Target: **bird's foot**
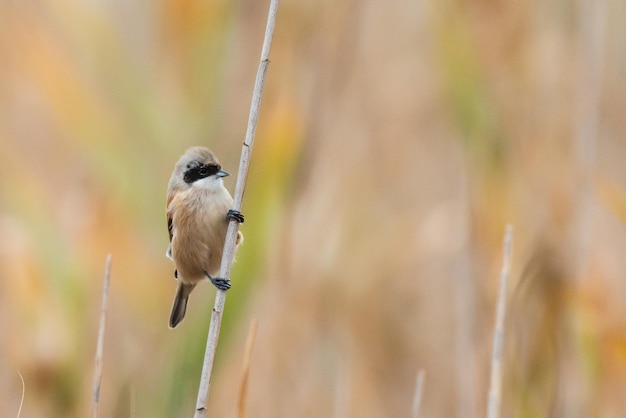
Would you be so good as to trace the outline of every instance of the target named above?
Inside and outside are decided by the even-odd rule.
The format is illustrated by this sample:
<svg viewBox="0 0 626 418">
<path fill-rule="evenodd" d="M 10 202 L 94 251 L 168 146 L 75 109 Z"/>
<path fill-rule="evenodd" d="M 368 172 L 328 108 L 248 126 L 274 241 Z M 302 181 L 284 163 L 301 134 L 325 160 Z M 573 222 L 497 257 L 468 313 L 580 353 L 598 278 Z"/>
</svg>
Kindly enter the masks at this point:
<svg viewBox="0 0 626 418">
<path fill-rule="evenodd" d="M 244 217 L 242 213 L 237 210 L 233 209 L 230 209 L 227 213 L 226 218 L 229 220 L 234 220 L 239 223 L 244 223 Z"/>
<path fill-rule="evenodd" d="M 218 289 L 226 291 L 227 290 L 231 288 L 231 284 L 229 279 L 216 277 L 216 278 L 211 277 L 206 271 L 205 274 L 214 286 Z"/>
</svg>

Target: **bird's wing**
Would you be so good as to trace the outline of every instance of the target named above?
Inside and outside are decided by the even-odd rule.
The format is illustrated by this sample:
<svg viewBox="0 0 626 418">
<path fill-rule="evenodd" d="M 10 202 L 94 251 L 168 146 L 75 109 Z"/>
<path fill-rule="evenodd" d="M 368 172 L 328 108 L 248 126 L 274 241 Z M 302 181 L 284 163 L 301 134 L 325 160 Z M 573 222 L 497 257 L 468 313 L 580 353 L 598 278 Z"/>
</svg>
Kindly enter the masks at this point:
<svg viewBox="0 0 626 418">
<path fill-rule="evenodd" d="M 168 194 L 166 210 L 167 222 L 169 236 L 170 242 L 171 243 L 173 235 L 173 216 L 172 212 L 173 212 L 172 207 L 173 205 L 171 204 L 174 197 L 174 196 L 173 192 Z"/>
</svg>

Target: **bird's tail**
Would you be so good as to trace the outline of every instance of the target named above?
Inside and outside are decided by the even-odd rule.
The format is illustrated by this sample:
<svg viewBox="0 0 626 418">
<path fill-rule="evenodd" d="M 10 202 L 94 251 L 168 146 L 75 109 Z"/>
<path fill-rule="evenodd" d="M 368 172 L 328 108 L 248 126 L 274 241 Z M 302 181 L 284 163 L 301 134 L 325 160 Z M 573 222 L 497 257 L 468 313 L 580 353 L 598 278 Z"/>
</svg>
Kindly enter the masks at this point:
<svg viewBox="0 0 626 418">
<path fill-rule="evenodd" d="M 174 300 L 170 317 L 169 324 L 170 328 L 174 328 L 183 320 L 185 316 L 188 299 L 191 292 L 194 288 L 196 284 L 185 284 L 179 281 L 176 294 Z"/>
</svg>

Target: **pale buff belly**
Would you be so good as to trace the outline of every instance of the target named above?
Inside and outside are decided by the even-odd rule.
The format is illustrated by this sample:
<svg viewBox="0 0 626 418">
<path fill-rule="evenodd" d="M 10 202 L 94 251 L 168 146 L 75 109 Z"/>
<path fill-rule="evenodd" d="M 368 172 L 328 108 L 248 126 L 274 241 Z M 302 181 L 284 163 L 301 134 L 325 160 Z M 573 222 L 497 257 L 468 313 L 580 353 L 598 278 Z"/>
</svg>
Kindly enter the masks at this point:
<svg viewBox="0 0 626 418">
<path fill-rule="evenodd" d="M 205 271 L 213 277 L 218 277 L 225 238 L 228 225 L 226 214 L 232 205 L 232 199 L 220 199 L 222 204 L 206 204 L 202 205 L 189 201 L 179 206 L 173 219 L 175 233 L 172 239 L 172 255 L 178 271 L 178 277 L 184 283 L 195 283 L 206 278 Z M 193 198 L 197 200 L 199 196 L 187 196 L 187 198 Z"/>
</svg>

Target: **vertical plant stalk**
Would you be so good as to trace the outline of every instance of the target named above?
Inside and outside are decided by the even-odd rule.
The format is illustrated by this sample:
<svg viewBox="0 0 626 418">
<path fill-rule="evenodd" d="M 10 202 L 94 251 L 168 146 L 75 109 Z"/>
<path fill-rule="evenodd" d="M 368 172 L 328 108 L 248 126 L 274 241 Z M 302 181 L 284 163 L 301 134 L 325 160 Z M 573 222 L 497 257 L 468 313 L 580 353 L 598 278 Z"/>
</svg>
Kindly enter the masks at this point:
<svg viewBox="0 0 626 418">
<path fill-rule="evenodd" d="M 600 125 L 602 90 L 602 77 L 605 65 L 605 41 L 607 29 L 608 0 L 578 0 L 579 25 L 578 36 L 578 58 L 575 91 L 575 111 L 573 121 L 573 142 L 575 166 L 577 170 L 575 174 L 576 188 L 574 199 L 570 242 L 573 247 L 572 262 L 576 279 L 582 279 L 587 273 L 591 248 L 591 242 L 593 230 L 593 213 L 594 209 L 593 190 L 594 171 L 596 167 L 596 159 L 598 138 L 601 133 Z"/>
<path fill-rule="evenodd" d="M 20 418 L 24 401 L 25 395 L 25 382 L 23 377 L 21 373 L 18 371 L 17 373 L 19 376 L 21 380 L 22 386 L 22 393 L 18 411 L 16 417 L 16 418 Z"/>
<path fill-rule="evenodd" d="M 100 315 L 99 327 L 97 345 L 95 359 L 95 365 L 93 389 L 92 410 L 92 417 L 97 418 L 100 394 L 101 381 L 103 364 L 103 349 L 106 319 L 106 311 L 111 268 L 111 254 L 108 254 L 106 260 L 103 288 L 102 301 Z"/>
<path fill-rule="evenodd" d="M 471 272 L 471 261 L 474 256 L 470 239 L 470 200 L 469 169 L 464 161 L 459 179 L 459 206 L 458 211 L 462 225 L 457 236 L 461 249 L 456 258 L 456 268 L 454 284 L 455 313 L 455 343 L 454 348 L 456 384 L 456 418 L 477 418 L 477 389 L 478 384 L 477 351 L 474 330 L 477 326 L 477 315 L 476 284 Z"/>
<path fill-rule="evenodd" d="M 337 418 L 346 418 L 350 416 L 350 406 L 351 382 L 350 378 L 352 375 L 351 371 L 352 363 L 351 361 L 344 361 L 340 358 L 338 363 L 334 365 L 335 369 L 333 395 L 333 413 L 328 417 Z"/>
<path fill-rule="evenodd" d="M 242 150 L 234 195 L 234 209 L 239 210 L 241 209 L 256 130 L 266 73 L 269 63 L 269 58 L 279 0 L 271 0 L 264 39 L 261 56 L 254 87 L 245 139 L 242 145 Z M 210 388 L 211 378 L 221 325 L 222 317 L 227 292 L 218 289 L 216 295 L 208 334 L 203 366 L 196 405 L 195 418 L 206 418 L 208 396 Z M 239 225 L 236 221 L 231 221 L 228 228 L 221 262 L 220 277 L 229 278 L 235 251 L 235 243 Z"/>
<path fill-rule="evenodd" d="M 422 397 L 425 374 L 424 370 L 419 370 L 417 374 L 415 391 L 414 394 L 411 418 L 418 418 L 421 406 Z"/>
<path fill-rule="evenodd" d="M 247 338 L 244 355 L 242 370 L 238 403 L 238 409 L 237 418 L 245 418 L 246 414 L 248 385 L 250 364 L 250 360 L 256 336 L 258 325 L 257 319 L 253 319 L 251 323 Z"/>
<path fill-rule="evenodd" d="M 502 395 L 502 359 L 503 355 L 504 327 L 506 312 L 507 286 L 512 254 L 513 238 L 513 229 L 512 225 L 507 225 L 503 247 L 503 263 L 500 274 L 499 292 L 494 331 L 489 394 L 488 397 L 488 418 L 499 418 L 500 410 Z"/>
</svg>

